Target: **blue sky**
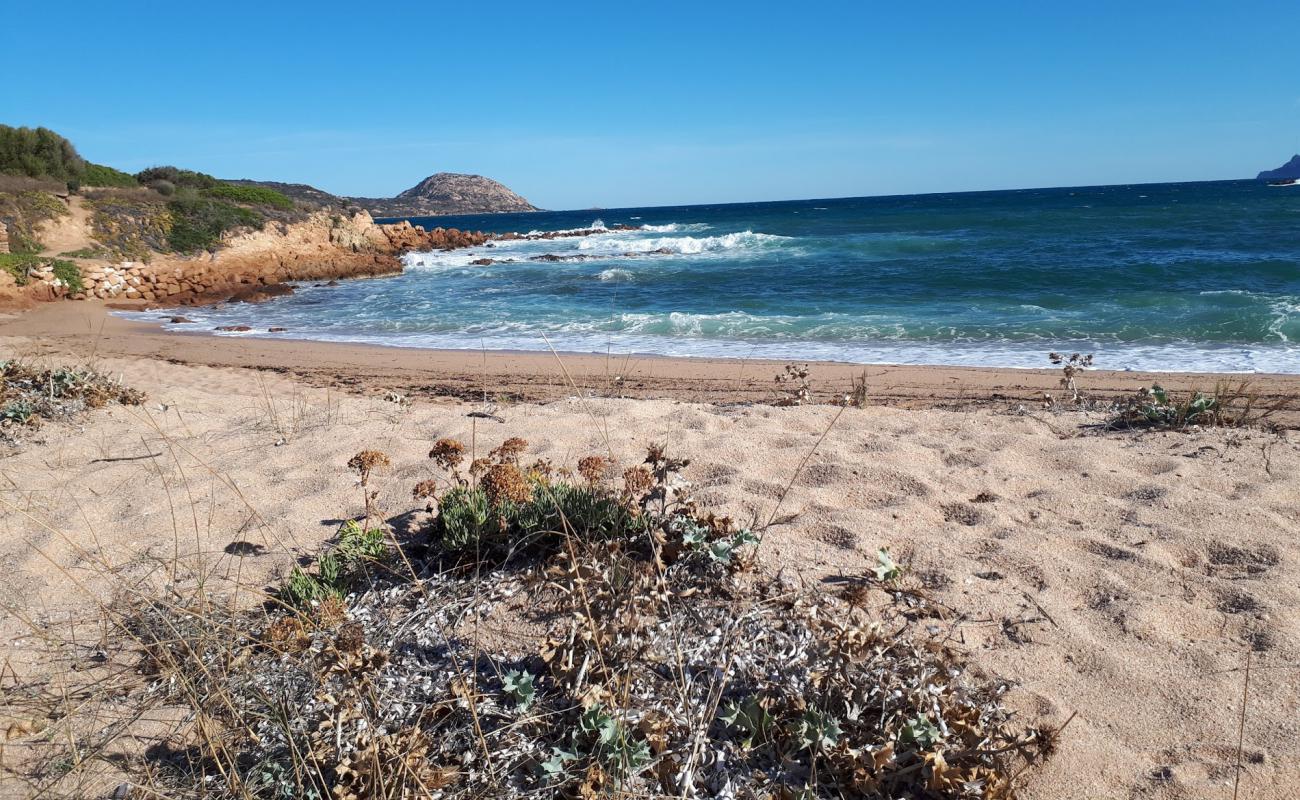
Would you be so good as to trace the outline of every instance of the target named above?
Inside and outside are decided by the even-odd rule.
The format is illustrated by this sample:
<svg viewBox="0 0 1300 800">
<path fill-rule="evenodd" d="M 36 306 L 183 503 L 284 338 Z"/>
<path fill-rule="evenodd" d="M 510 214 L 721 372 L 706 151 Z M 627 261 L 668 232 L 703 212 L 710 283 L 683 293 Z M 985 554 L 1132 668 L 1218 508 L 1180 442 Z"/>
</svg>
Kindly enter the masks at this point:
<svg viewBox="0 0 1300 800">
<path fill-rule="evenodd" d="M 0 123 L 49 126 L 72 138 L 86 158 L 130 170 L 167 162 L 220 175 L 305 182 L 339 194 L 390 196 L 437 170 L 493 176 L 546 208 L 612 207 L 1130 182 L 1250 177 L 1300 152 L 1300 2 L 1019 2 L 587 3 L 65 2 L 6 3 L 4 41 L 6 77 L 0 90 Z"/>
</svg>

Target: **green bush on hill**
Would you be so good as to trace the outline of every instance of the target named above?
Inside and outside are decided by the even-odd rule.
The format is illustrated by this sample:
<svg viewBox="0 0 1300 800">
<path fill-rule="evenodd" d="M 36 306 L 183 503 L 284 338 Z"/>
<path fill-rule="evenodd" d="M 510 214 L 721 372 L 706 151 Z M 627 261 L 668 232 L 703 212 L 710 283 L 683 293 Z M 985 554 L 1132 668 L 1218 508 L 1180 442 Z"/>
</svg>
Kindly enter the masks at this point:
<svg viewBox="0 0 1300 800">
<path fill-rule="evenodd" d="M 242 227 L 261 227 L 265 218 L 255 211 L 213 198 L 183 194 L 171 200 L 168 205 L 172 218 L 172 223 L 168 236 L 168 245 L 178 253 L 192 253 L 215 248 L 224 233 Z"/>
<path fill-rule="evenodd" d="M 67 180 L 75 180 L 81 177 L 85 164 L 72 144 L 65 138 L 46 128 L 18 128 L 0 125 L 0 172 L 37 178 L 46 177 Z"/>
<path fill-rule="evenodd" d="M 211 175 L 195 171 L 182 169 L 172 166 L 154 166 L 141 171 L 134 176 L 139 183 L 149 185 L 157 181 L 165 181 L 176 187 L 186 187 L 198 189 L 212 189 L 221 183 Z"/>
<path fill-rule="evenodd" d="M 281 192 L 269 188 L 254 186 L 240 186 L 229 184 L 221 184 L 204 192 L 209 196 L 244 204 L 268 206 L 285 210 L 293 208 L 293 201 Z"/>
<path fill-rule="evenodd" d="M 129 188 L 139 186 L 138 182 L 134 176 L 111 167 L 92 163 L 87 163 L 81 178 L 81 184 L 88 187 L 108 187 Z"/>
</svg>

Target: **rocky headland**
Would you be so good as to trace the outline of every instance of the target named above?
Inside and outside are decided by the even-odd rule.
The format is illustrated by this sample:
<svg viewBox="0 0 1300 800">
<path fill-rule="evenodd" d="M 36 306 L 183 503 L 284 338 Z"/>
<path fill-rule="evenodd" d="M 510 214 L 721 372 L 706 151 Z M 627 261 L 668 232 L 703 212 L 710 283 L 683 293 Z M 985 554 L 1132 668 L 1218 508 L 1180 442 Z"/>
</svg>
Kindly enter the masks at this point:
<svg viewBox="0 0 1300 800">
<path fill-rule="evenodd" d="M 483 176 L 441 172 L 429 176 L 410 188 L 390 198 L 351 197 L 331 194 L 310 185 L 241 179 L 225 181 L 234 185 L 263 187 L 278 191 L 299 202 L 327 206 L 364 209 L 376 218 L 390 218 L 521 212 L 530 212 L 540 210 L 524 198 L 499 182 Z"/>
</svg>

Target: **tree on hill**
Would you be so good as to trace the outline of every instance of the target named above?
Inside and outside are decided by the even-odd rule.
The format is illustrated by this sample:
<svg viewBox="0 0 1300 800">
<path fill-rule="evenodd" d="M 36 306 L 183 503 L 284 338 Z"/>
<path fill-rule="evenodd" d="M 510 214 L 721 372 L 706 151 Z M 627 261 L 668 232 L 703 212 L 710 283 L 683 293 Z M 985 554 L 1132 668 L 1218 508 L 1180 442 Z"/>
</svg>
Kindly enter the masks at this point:
<svg viewBox="0 0 1300 800">
<path fill-rule="evenodd" d="M 73 145 L 65 138 L 46 128 L 17 128 L 0 124 L 0 172 L 36 178 L 46 177 L 65 180 L 79 179 L 86 166 Z"/>
</svg>

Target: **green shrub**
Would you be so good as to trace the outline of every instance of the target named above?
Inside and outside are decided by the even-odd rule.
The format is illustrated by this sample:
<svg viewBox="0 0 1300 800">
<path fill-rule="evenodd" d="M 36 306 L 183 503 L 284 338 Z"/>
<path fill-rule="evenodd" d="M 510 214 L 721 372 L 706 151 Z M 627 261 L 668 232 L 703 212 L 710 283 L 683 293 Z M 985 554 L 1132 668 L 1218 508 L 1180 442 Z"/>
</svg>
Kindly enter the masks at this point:
<svg viewBox="0 0 1300 800">
<path fill-rule="evenodd" d="M 437 532 L 443 549 L 452 552 L 493 552 L 504 554 L 523 549 L 553 550 L 567 533 L 585 540 L 599 540 L 631 537 L 644 530 L 644 522 L 639 516 L 602 488 L 561 482 L 553 483 L 533 478 L 530 499 L 521 503 L 503 499 L 492 501 L 482 487 L 457 486 L 451 489 L 440 499 Z"/>
<path fill-rule="evenodd" d="M 354 520 L 347 520 L 340 529 L 338 544 L 318 557 L 314 574 L 298 566 L 293 569 L 280 590 L 280 597 L 289 606 L 302 609 L 317 601 L 332 597 L 341 599 L 346 596 L 353 582 L 365 574 L 369 565 L 382 560 L 387 553 L 386 537 L 382 529 L 366 529 Z"/>
<path fill-rule="evenodd" d="M 196 196 L 178 196 L 170 201 L 168 205 L 172 218 L 172 223 L 168 236 L 168 244 L 175 252 L 188 253 L 214 249 L 220 242 L 222 235 L 229 231 L 242 227 L 260 227 L 265 219 L 257 212 L 216 199 Z"/>
<path fill-rule="evenodd" d="M 23 175 L 35 178 L 48 177 L 66 180 L 79 178 L 84 168 L 84 162 L 67 139 L 46 128 L 16 128 L 0 124 L 0 173 Z"/>
<path fill-rule="evenodd" d="M 293 201 L 283 193 L 265 187 L 251 186 L 240 186 L 229 184 L 222 184 L 205 191 L 205 195 L 244 204 L 267 206 L 287 210 L 293 208 Z"/>
<path fill-rule="evenodd" d="M 81 178 L 82 185 L 89 187 L 109 187 L 130 188 L 140 185 L 135 177 L 129 174 L 107 166 L 91 163 L 87 163 Z"/>
<path fill-rule="evenodd" d="M 150 185 L 157 181 L 167 181 L 177 187 L 186 187 L 198 189 L 210 189 L 219 185 L 220 181 L 210 175 L 195 171 L 182 169 L 172 166 L 157 166 L 145 169 L 135 175 L 135 179 L 141 184 Z"/>
<path fill-rule="evenodd" d="M 69 258 L 93 259 L 100 258 L 105 258 L 111 255 L 110 251 L 103 248 L 95 248 L 88 247 L 75 250 L 67 251 L 60 253 L 61 256 Z"/>
<path fill-rule="evenodd" d="M 56 258 L 51 264 L 54 276 L 65 284 L 70 292 L 74 294 L 80 292 L 85 288 L 80 270 L 74 263 Z"/>
<path fill-rule="evenodd" d="M 12 275 L 19 286 L 27 285 L 29 279 L 28 274 L 29 270 L 40 263 L 39 257 L 25 253 L 0 254 L 0 268 Z"/>
</svg>

